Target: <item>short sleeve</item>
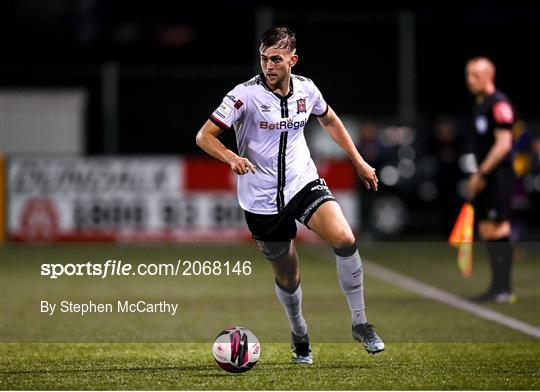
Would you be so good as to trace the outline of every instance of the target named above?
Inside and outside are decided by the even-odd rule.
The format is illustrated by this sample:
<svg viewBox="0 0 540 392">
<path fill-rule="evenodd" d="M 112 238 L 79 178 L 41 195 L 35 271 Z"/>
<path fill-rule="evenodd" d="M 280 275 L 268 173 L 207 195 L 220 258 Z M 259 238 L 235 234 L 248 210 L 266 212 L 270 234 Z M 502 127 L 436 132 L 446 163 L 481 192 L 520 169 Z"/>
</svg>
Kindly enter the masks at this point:
<svg viewBox="0 0 540 392">
<path fill-rule="evenodd" d="M 312 114 L 318 117 L 323 117 L 327 114 L 328 110 L 328 105 L 324 99 L 321 92 L 320 91 L 316 86 L 317 85 L 313 84 L 313 96 L 314 104 L 312 110 Z"/>
<path fill-rule="evenodd" d="M 228 129 L 238 120 L 242 117 L 245 110 L 245 101 L 246 99 L 241 87 L 237 86 L 227 94 L 226 94 L 221 103 L 210 116 L 211 121 L 221 128 Z"/>
<path fill-rule="evenodd" d="M 494 121 L 494 127 L 501 129 L 511 129 L 514 122 L 514 112 L 512 107 L 510 103 L 506 101 L 498 101 L 493 105 L 492 110 L 492 114 Z"/>
</svg>

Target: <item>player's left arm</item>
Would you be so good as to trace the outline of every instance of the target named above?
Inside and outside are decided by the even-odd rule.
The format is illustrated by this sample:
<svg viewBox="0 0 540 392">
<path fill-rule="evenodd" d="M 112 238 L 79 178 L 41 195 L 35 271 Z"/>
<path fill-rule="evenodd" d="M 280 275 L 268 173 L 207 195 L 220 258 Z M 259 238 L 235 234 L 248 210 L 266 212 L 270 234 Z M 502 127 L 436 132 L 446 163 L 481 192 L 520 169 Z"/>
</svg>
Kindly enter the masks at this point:
<svg viewBox="0 0 540 392">
<path fill-rule="evenodd" d="M 358 151 L 344 125 L 341 120 L 330 106 L 323 117 L 318 118 L 321 125 L 337 144 L 344 150 L 351 160 L 357 172 L 367 189 L 373 189 L 376 191 L 378 187 L 378 179 L 375 172 L 375 169 L 368 164 L 362 157 Z"/>
<path fill-rule="evenodd" d="M 494 132 L 494 142 L 483 161 L 479 164 L 478 169 L 471 177 L 468 183 L 467 190 L 467 196 L 469 200 L 472 200 L 478 191 L 482 190 L 486 185 L 485 177 L 493 172 L 511 151 L 513 146 L 513 137 L 511 127 L 514 120 L 514 113 L 509 103 L 503 101 L 494 105 L 493 109 L 493 115 L 496 125 Z"/>
<path fill-rule="evenodd" d="M 495 141 L 485 158 L 478 168 L 478 172 L 484 176 L 490 174 L 503 160 L 512 150 L 513 142 L 513 137 L 511 129 L 495 128 Z"/>
<path fill-rule="evenodd" d="M 503 160 L 512 149 L 513 138 L 512 133 L 509 129 L 495 129 L 495 141 L 482 163 L 479 165 L 478 169 L 470 178 L 467 187 L 467 199 L 472 200 L 477 192 L 481 191 L 486 185 L 486 176 L 490 174 Z"/>
</svg>

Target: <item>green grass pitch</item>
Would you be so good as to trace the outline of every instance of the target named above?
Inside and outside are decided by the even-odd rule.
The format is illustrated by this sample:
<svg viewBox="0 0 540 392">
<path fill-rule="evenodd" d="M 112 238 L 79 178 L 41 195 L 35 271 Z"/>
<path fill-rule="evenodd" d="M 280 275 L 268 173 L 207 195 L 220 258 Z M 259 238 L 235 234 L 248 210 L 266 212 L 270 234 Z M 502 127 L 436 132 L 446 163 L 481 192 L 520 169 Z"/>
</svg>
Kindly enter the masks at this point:
<svg viewBox="0 0 540 392">
<path fill-rule="evenodd" d="M 291 364 L 288 325 L 280 305 L 275 298 L 270 268 L 253 246 L 140 246 L 69 245 L 65 246 L 8 246 L 0 249 L 2 272 L 0 389 L 191 389 L 200 390 L 273 389 L 290 390 L 313 389 L 344 390 L 407 389 L 451 389 L 540 390 L 540 340 L 379 281 L 366 270 L 365 286 L 368 317 L 387 344 L 386 352 L 372 356 L 350 338 L 350 321 L 345 299 L 339 288 L 331 252 L 325 248 L 300 246 L 305 315 L 309 325 L 315 360 L 312 366 Z M 364 258 L 434 286 L 465 297 L 481 291 L 488 284 L 489 272 L 482 247 L 475 246 L 474 276 L 467 280 L 460 278 L 455 265 L 455 250 L 443 244 L 425 243 L 363 244 L 361 251 Z M 251 259 L 253 270 L 249 277 L 146 277 L 102 280 L 86 277 L 51 281 L 39 276 L 39 264 L 46 262 L 102 262 L 109 258 L 115 258 L 134 263 L 173 262 L 179 259 Z M 181 310 L 179 317 L 114 315 L 86 317 L 67 315 L 52 318 L 39 313 L 36 300 L 43 297 L 52 300 L 66 298 L 77 300 L 92 298 L 103 301 L 125 298 L 166 299 L 178 302 Z M 211 341 L 220 328 L 231 323 L 245 326 L 253 330 L 261 341 L 261 358 L 254 370 L 238 375 L 227 374 L 215 364 L 211 355 Z M 527 246 L 524 256 L 516 261 L 514 279 L 518 302 L 512 306 L 490 305 L 491 309 L 538 327 L 540 323 L 540 253 L 537 246 Z"/>
<path fill-rule="evenodd" d="M 538 389 L 540 385 L 538 368 L 540 357 L 538 344 L 455 344 L 405 343 L 389 344 L 386 352 L 371 357 L 356 344 L 314 344 L 315 365 L 294 365 L 289 360 L 290 351 L 287 344 L 273 343 L 263 345 L 261 359 L 253 370 L 239 375 L 229 374 L 218 368 L 211 358 L 209 344 L 47 344 L 3 345 L 2 389 L 194 389 L 198 390 L 271 389 L 291 390 L 308 389 L 342 390 L 409 389 Z"/>
</svg>

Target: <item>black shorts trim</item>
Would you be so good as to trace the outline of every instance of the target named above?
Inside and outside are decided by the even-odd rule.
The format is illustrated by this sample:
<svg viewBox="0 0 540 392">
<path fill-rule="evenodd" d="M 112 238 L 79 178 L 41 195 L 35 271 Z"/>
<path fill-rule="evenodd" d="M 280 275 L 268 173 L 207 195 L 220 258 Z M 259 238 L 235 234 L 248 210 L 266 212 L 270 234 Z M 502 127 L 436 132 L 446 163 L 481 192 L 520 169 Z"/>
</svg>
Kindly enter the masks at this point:
<svg viewBox="0 0 540 392">
<path fill-rule="evenodd" d="M 309 206 L 306 209 L 302 215 L 298 220 L 309 228 L 308 224 L 307 224 L 312 216 L 322 204 L 328 201 L 335 201 L 335 198 L 331 195 L 325 195 L 321 196 L 317 199 Z"/>
</svg>

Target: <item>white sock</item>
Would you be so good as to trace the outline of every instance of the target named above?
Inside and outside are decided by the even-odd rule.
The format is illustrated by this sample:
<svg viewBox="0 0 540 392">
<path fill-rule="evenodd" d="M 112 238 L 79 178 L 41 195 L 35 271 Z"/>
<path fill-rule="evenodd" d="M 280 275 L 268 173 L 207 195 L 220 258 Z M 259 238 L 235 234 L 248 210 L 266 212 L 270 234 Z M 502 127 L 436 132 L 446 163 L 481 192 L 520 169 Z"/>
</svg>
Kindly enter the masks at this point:
<svg viewBox="0 0 540 392">
<path fill-rule="evenodd" d="M 290 328 L 295 335 L 300 336 L 304 336 L 307 332 L 307 324 L 302 314 L 302 290 L 300 284 L 297 288 L 294 293 L 290 293 L 284 290 L 276 283 L 275 286 L 276 295 L 283 306 L 290 324 Z"/>
<path fill-rule="evenodd" d="M 363 268 L 360 256 L 356 245 L 343 249 L 335 249 L 337 270 L 338 277 L 342 290 L 346 296 L 349 306 L 351 312 L 352 324 L 355 325 L 367 323 L 364 300 L 363 287 Z M 351 254 L 352 250 L 355 252 Z"/>
</svg>

